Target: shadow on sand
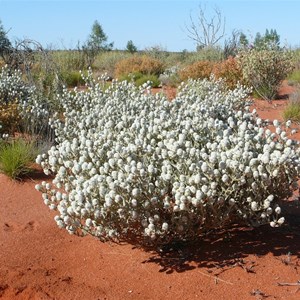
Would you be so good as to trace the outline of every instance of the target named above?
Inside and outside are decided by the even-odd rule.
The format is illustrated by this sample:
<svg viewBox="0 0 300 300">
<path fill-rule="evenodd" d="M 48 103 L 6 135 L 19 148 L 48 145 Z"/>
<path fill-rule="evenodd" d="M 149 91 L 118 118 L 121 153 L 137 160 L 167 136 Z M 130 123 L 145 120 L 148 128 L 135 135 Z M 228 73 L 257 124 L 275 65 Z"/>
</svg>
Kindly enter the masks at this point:
<svg viewBox="0 0 300 300">
<path fill-rule="evenodd" d="M 197 242 L 189 243 L 178 243 L 167 249 L 154 254 L 142 263 L 154 263 L 161 266 L 160 272 L 165 272 L 168 274 L 175 272 L 183 272 L 194 269 L 198 267 L 203 267 L 208 269 L 217 268 L 221 268 L 226 269 L 238 265 L 242 267 L 248 272 L 252 272 L 251 267 L 244 263 L 249 255 L 263 256 L 271 252 L 275 256 L 282 256 L 295 255 L 300 258 L 300 207 L 293 202 L 285 202 L 282 206 L 282 215 L 285 216 L 286 222 L 280 228 L 273 228 L 267 225 L 255 229 L 235 226 L 229 230 L 211 234 L 203 238 Z"/>
</svg>

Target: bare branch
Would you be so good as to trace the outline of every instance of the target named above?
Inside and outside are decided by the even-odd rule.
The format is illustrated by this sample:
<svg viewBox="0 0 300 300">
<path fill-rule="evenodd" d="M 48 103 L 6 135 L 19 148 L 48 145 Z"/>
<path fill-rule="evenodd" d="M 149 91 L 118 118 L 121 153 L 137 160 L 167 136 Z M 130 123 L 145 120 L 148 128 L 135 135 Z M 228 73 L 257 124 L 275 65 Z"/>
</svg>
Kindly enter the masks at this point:
<svg viewBox="0 0 300 300">
<path fill-rule="evenodd" d="M 205 8 L 200 5 L 198 15 L 197 21 L 196 23 L 190 13 L 190 24 L 187 26 L 186 24 L 187 35 L 190 39 L 196 42 L 197 46 L 204 47 L 208 47 L 216 45 L 225 35 L 225 18 L 223 18 L 220 10 L 216 6 L 214 9 L 214 14 L 211 19 L 207 19 L 205 15 Z"/>
</svg>

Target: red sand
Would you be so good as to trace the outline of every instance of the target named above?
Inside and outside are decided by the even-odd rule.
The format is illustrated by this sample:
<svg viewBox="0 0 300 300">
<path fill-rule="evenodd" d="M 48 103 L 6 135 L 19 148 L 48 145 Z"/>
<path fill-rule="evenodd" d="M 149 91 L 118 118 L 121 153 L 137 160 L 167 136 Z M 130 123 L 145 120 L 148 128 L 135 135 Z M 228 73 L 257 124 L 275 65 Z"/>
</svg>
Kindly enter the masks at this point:
<svg viewBox="0 0 300 300">
<path fill-rule="evenodd" d="M 283 214 L 286 218 L 286 223 L 280 228 L 262 227 L 255 230 L 236 228 L 227 233 L 216 234 L 189 246 L 179 246 L 170 253 L 162 255 L 152 253 L 126 245 L 104 244 L 91 237 L 82 237 L 71 236 L 64 230 L 58 229 L 53 219 L 55 213 L 49 211 L 42 201 L 41 194 L 34 189 L 34 185 L 44 179 L 42 174 L 22 182 L 13 182 L 3 175 L 0 176 L 0 299 L 34 299 L 38 300 L 51 299 L 114 299 L 227 299 L 300 299 L 300 208 L 288 202 L 284 205 Z M 274 105 L 282 102 L 269 103 L 256 101 L 255 105 L 262 116 L 273 120 L 283 106 Z"/>
</svg>

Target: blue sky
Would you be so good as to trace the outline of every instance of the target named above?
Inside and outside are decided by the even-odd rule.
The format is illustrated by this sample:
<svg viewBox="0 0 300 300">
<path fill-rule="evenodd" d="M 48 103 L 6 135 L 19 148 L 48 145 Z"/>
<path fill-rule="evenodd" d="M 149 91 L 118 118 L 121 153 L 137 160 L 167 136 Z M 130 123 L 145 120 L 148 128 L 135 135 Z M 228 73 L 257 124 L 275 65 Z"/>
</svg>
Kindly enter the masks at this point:
<svg viewBox="0 0 300 300">
<path fill-rule="evenodd" d="M 170 51 L 195 50 L 195 44 L 187 36 L 185 25 L 189 23 L 190 14 L 196 19 L 200 3 L 206 4 L 207 17 L 210 16 L 215 6 L 219 8 L 226 19 L 226 31 L 228 38 L 232 30 L 236 29 L 241 30 L 248 35 L 255 36 L 256 32 L 264 33 L 266 29 L 276 29 L 282 42 L 294 47 L 300 45 L 300 35 L 299 31 L 300 25 L 300 0 L 293 0 L 234 0 L 197 1 L 183 0 L 93 0 L 37 0 L 33 1 L 19 0 L 0 0 L 0 19 L 5 29 L 9 31 L 8 36 L 12 41 L 17 38 L 30 38 L 38 41 L 44 46 L 50 45 L 57 48 L 75 48 L 78 41 L 84 44 L 90 32 L 93 22 L 98 20 L 109 39 L 109 43 L 113 40 L 115 48 L 124 49 L 129 39 L 141 50 L 153 46 L 159 46 Z"/>
</svg>

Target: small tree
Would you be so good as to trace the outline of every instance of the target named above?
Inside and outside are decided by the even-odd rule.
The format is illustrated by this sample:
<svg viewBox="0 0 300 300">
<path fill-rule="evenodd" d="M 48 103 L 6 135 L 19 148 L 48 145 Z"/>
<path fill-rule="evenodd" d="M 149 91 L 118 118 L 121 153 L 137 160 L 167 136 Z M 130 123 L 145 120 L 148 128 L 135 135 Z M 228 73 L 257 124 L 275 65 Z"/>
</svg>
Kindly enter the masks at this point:
<svg viewBox="0 0 300 300">
<path fill-rule="evenodd" d="M 257 33 L 254 42 L 254 47 L 260 49 L 279 49 L 280 45 L 280 37 L 277 33 L 276 30 L 272 29 L 269 31 L 267 28 L 266 31 L 264 35 L 262 35 L 259 33 Z"/>
<path fill-rule="evenodd" d="M 112 50 L 113 46 L 113 43 L 107 43 L 108 38 L 106 34 L 104 32 L 102 28 L 102 27 L 96 19 L 92 27 L 92 31 L 87 42 L 87 46 L 91 49 L 94 49 L 98 51 L 105 50 Z"/>
<path fill-rule="evenodd" d="M 133 53 L 137 52 L 137 48 L 134 44 L 132 40 L 130 40 L 127 42 L 126 49 L 127 51 L 133 54 Z"/>
<path fill-rule="evenodd" d="M 7 31 L 5 31 L 1 21 L 0 19 L 0 55 L 4 60 L 5 55 L 10 52 L 11 48 L 11 43 L 8 38 L 7 35 Z"/>
<path fill-rule="evenodd" d="M 239 38 L 239 44 L 244 47 L 248 47 L 249 45 L 249 41 L 245 33 L 241 32 Z"/>
<path fill-rule="evenodd" d="M 254 40 L 252 43 L 254 48 L 258 50 L 267 49 L 278 49 L 276 50 L 280 49 L 280 37 L 275 29 L 271 29 L 270 32 L 267 28 L 264 35 L 259 32 L 256 33 Z M 241 33 L 240 38 L 240 44 L 245 47 L 249 47 L 250 45 L 249 41 L 247 37 L 244 33 Z"/>
<path fill-rule="evenodd" d="M 83 47 L 84 52 L 85 52 L 87 57 L 88 65 L 91 66 L 97 54 L 101 51 L 107 51 L 112 50 L 113 46 L 113 42 L 109 43 L 107 43 L 108 38 L 106 34 L 104 32 L 102 28 L 102 27 L 96 19 L 92 27 L 92 31 L 86 43 Z"/>
<path fill-rule="evenodd" d="M 212 47 L 216 45 L 224 36 L 225 32 L 225 18 L 222 17 L 222 13 L 218 7 L 215 7 L 213 17 L 208 20 L 205 14 L 205 9 L 200 5 L 198 16 L 196 22 L 190 14 L 190 25 L 186 26 L 187 32 L 187 36 L 194 41 L 197 45 L 197 50 L 205 47 Z"/>
</svg>

